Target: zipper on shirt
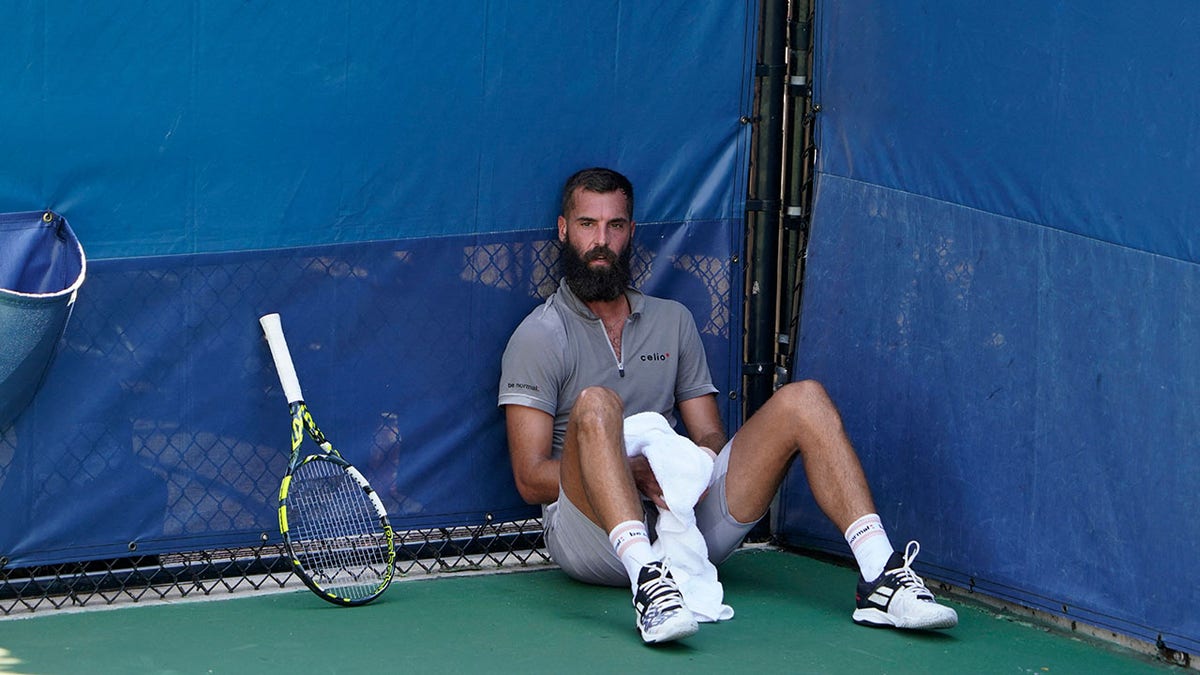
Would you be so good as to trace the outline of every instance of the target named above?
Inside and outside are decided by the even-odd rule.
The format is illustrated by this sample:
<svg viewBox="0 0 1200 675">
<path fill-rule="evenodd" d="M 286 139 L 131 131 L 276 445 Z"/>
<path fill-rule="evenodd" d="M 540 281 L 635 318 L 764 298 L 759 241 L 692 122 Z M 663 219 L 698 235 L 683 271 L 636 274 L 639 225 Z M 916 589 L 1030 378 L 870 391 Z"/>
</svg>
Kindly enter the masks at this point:
<svg viewBox="0 0 1200 675">
<path fill-rule="evenodd" d="M 595 321 L 600 327 L 605 343 L 609 346 L 610 351 L 618 368 L 619 377 L 625 377 L 625 370 L 623 360 L 623 356 L 618 358 L 611 341 L 608 336 L 602 320 L 598 319 Z M 629 319 L 627 318 L 623 327 L 622 334 L 622 338 L 624 338 L 624 331 L 628 329 L 629 325 Z"/>
</svg>

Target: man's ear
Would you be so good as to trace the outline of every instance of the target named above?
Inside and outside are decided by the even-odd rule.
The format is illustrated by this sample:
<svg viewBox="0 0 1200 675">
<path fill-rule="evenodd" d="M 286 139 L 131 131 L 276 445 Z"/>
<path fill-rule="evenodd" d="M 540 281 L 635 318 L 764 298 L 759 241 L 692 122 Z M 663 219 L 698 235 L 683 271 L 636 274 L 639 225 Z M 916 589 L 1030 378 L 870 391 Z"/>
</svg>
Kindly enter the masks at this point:
<svg viewBox="0 0 1200 675">
<path fill-rule="evenodd" d="M 566 242 L 566 230 L 567 222 L 565 218 L 560 215 L 557 221 L 558 233 L 558 237 L 560 242 Z"/>
</svg>

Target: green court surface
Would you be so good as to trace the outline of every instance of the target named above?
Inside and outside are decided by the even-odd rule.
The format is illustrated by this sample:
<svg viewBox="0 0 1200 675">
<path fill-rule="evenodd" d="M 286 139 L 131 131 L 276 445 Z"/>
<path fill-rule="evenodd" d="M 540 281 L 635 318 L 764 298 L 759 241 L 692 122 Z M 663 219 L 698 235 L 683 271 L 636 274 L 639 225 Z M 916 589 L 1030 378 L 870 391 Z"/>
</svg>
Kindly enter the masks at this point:
<svg viewBox="0 0 1200 675">
<path fill-rule="evenodd" d="M 572 582 L 557 569 L 490 575 L 449 575 L 395 584 L 377 603 L 359 608 L 335 608 L 305 591 L 236 596 L 218 601 L 158 603 L 102 611 L 40 612 L 28 618 L 0 620 L 0 673 L 364 673 L 368 672 L 633 673 L 1006 673 L 1068 674 L 1188 672 L 1109 645 L 1036 626 L 969 603 L 951 602 L 960 613 L 960 626 L 946 632 L 914 633 L 859 627 L 850 622 L 856 573 L 846 568 L 781 551 L 758 549 L 741 551 L 720 570 L 727 601 L 737 612 L 732 621 L 702 625 L 700 633 L 682 642 L 652 648 L 642 645 L 633 627 L 633 612 L 627 590 L 591 587 Z"/>
</svg>

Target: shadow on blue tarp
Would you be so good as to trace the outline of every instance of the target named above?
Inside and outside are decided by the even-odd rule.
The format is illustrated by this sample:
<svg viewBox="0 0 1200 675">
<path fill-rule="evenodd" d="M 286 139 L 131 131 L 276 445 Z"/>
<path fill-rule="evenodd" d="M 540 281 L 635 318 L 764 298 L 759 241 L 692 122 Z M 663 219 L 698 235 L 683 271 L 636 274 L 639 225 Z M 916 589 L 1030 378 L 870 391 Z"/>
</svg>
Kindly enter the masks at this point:
<svg viewBox="0 0 1200 675">
<path fill-rule="evenodd" d="M 0 430 L 4 429 L 23 411 L 39 388 L 70 316 L 77 292 L 85 277 L 86 261 L 82 247 L 64 217 L 51 211 L 0 214 Z"/>
</svg>

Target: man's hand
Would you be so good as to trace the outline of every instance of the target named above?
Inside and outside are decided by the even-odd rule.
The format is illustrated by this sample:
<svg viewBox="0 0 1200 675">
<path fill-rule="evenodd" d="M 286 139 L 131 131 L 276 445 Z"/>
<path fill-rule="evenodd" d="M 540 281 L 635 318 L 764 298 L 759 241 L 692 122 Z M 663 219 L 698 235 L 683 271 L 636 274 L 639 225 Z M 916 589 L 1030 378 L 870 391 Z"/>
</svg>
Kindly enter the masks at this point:
<svg viewBox="0 0 1200 675">
<path fill-rule="evenodd" d="M 645 456 L 638 455 L 630 458 L 630 464 L 635 484 L 640 493 L 661 509 L 668 509 L 664 499 L 662 490 Z"/>
<path fill-rule="evenodd" d="M 630 465 L 636 487 L 642 495 L 649 499 L 661 509 L 669 510 L 664 498 L 662 489 L 646 457 L 642 455 L 630 457 Z M 708 453 L 715 460 L 716 452 L 703 446 L 697 446 Z M 697 504 L 704 499 L 708 492 L 707 487 L 697 500 Z"/>
</svg>

